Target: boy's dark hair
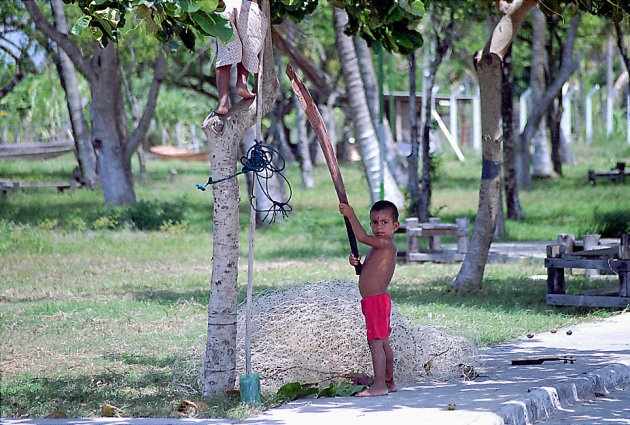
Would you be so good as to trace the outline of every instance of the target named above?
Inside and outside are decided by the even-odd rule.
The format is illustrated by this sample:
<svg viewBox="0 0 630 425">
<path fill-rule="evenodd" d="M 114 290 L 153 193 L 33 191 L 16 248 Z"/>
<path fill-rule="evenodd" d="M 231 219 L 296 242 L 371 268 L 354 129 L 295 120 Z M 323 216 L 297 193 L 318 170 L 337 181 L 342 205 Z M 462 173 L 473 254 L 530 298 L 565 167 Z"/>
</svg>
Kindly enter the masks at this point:
<svg viewBox="0 0 630 425">
<path fill-rule="evenodd" d="M 390 212 L 395 222 L 398 222 L 399 213 L 397 208 L 395 204 L 389 201 L 385 200 L 379 200 L 373 204 L 370 210 L 370 214 L 374 211 L 382 211 L 386 210 Z"/>
</svg>

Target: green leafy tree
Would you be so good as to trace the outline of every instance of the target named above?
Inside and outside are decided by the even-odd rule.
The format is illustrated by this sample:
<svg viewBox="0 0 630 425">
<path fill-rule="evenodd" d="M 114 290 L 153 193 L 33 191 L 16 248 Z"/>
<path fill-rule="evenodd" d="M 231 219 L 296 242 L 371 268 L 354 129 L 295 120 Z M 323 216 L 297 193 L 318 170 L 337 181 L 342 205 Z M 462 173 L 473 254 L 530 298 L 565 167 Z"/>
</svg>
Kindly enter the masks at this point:
<svg viewBox="0 0 630 425">
<path fill-rule="evenodd" d="M 44 48 L 38 40 L 34 31 L 27 23 L 26 13 L 17 0 L 5 0 L 0 9 L 0 99 L 2 99 L 16 87 L 27 75 L 39 72 L 34 56 L 41 53 Z"/>
<path fill-rule="evenodd" d="M 107 161 L 100 163 L 106 200 L 111 203 L 135 202 L 130 176 L 129 160 L 149 122 L 144 118 L 154 113 L 150 101 L 132 136 L 127 137 L 120 124 L 125 124 L 115 112 L 121 107 L 120 75 L 118 71 L 118 58 L 111 42 L 119 42 L 124 37 L 128 22 L 135 18 L 143 20 L 146 32 L 166 44 L 181 41 L 187 48 L 195 48 L 198 37 L 213 36 L 224 42 L 233 36 L 226 20 L 218 14 L 224 6 L 220 0 L 64 0 L 69 4 L 78 5 L 84 15 L 73 25 L 73 33 L 78 34 L 89 29 L 98 45 L 91 60 L 84 58 L 70 39 L 51 30 L 33 0 L 23 0 L 38 28 L 68 53 L 78 70 L 85 75 L 91 85 L 93 105 L 98 105 L 92 117 L 99 158 L 108 157 Z M 234 387 L 236 355 L 236 300 L 238 257 L 238 183 L 232 179 L 213 186 L 214 206 L 212 293 L 209 303 L 207 347 L 203 378 L 203 392 L 205 396 L 224 393 Z M 209 115 L 202 126 L 214 154 L 211 163 L 213 178 L 217 179 L 231 174 L 236 170 L 238 144 L 244 133 L 255 123 L 257 108 L 254 102 L 259 102 L 259 114 L 265 116 L 277 96 L 278 83 L 274 71 L 270 36 L 265 41 L 262 91 L 253 99 L 244 100 L 235 105 L 223 116 Z M 423 11 L 423 3 L 418 0 L 363 1 L 343 0 L 334 2 L 337 7 L 345 8 L 350 19 L 347 33 L 360 35 L 370 42 L 381 41 L 388 50 L 405 53 L 421 46 L 421 38 L 414 28 Z M 283 0 L 270 2 L 273 12 L 268 12 L 275 22 L 283 21 L 283 16 L 299 21 L 318 4 L 313 0 Z M 161 49 L 157 60 L 152 89 L 156 96 L 165 71 L 165 59 Z M 106 182 L 110 172 L 117 190 L 108 192 Z M 106 108 L 104 95 L 105 87 L 109 87 L 108 94 L 110 101 L 116 108 Z"/>
</svg>

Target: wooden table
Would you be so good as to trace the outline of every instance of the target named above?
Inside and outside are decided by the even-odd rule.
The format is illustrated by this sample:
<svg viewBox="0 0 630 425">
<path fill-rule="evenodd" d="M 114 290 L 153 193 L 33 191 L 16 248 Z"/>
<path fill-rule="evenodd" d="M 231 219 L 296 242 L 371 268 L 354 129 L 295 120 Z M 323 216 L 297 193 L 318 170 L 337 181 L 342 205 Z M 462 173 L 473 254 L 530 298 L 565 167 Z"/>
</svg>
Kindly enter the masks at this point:
<svg viewBox="0 0 630 425">
<path fill-rule="evenodd" d="M 620 245 L 573 252 L 567 252 L 566 245 L 548 245 L 545 266 L 547 270 L 547 278 L 548 288 L 546 298 L 547 305 L 563 305 L 597 307 L 625 308 L 630 305 L 630 235 L 622 234 Z M 573 268 L 609 270 L 618 275 L 618 286 L 585 291 L 584 295 L 567 295 L 565 285 L 565 269 L 573 269 Z"/>
</svg>

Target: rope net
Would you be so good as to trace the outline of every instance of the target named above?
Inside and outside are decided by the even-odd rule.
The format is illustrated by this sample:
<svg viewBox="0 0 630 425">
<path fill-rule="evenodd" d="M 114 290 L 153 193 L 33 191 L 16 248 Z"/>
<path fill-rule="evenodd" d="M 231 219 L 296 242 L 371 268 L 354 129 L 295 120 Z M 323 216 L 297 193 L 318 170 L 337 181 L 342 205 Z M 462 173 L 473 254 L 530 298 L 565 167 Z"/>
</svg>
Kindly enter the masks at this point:
<svg viewBox="0 0 630 425">
<path fill-rule="evenodd" d="M 253 298 L 251 338 L 252 371 L 260 373 L 262 391 L 275 391 L 287 382 L 314 383 L 340 382 L 349 373 L 373 375 L 372 364 L 366 338 L 365 322 L 361 310 L 357 283 L 333 281 L 322 281 L 270 291 Z M 446 380 L 463 377 L 472 379 L 477 362 L 477 354 L 474 345 L 464 337 L 434 326 L 412 326 L 399 314 L 393 304 L 391 318 L 392 333 L 389 338 L 395 357 L 395 380 L 400 383 L 427 380 Z M 173 382 L 176 388 L 190 395 L 200 394 L 200 377 L 205 345 L 205 335 L 176 360 Z M 238 314 L 237 347 L 237 373 L 245 373 L 244 337 L 245 331 L 245 310 L 241 307 Z"/>
</svg>

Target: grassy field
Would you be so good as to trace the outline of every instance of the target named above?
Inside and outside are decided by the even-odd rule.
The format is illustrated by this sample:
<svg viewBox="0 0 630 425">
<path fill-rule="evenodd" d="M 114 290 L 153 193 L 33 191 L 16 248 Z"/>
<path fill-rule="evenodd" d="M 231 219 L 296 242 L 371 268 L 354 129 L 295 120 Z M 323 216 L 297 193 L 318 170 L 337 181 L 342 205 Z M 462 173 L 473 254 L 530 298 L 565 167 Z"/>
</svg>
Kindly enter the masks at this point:
<svg viewBox="0 0 630 425">
<path fill-rule="evenodd" d="M 0 416 L 45 416 L 60 411 L 69 416 L 99 416 L 101 406 L 108 403 L 121 409 L 121 414 L 131 416 L 177 416 L 176 409 L 183 397 L 171 386 L 173 365 L 178 355 L 205 335 L 211 268 L 212 238 L 212 193 L 195 190 L 194 183 L 206 183 L 209 166 L 196 163 L 148 161 L 147 180 L 136 183 L 136 197 L 151 209 L 163 209 L 182 221 L 164 221 L 157 229 L 140 231 L 125 222 L 129 210 L 104 208 L 102 192 L 81 190 L 59 194 L 52 189 L 30 189 L 0 200 Z M 481 346 L 491 345 L 531 332 L 540 332 L 617 313 L 609 310 L 552 307 L 545 305 L 546 281 L 531 278 L 546 272 L 540 260 L 487 265 L 482 289 L 470 295 L 446 292 L 460 264 L 399 264 L 389 291 L 400 312 L 414 322 L 455 328 Z M 316 188 L 301 191 L 297 164 L 288 164 L 287 175 L 294 188 L 293 214 L 286 220 L 256 232 L 255 291 L 322 279 L 357 280 L 347 263 L 347 241 L 326 167 L 315 169 Z M 577 164 L 566 165 L 564 178 L 534 182 L 533 190 L 520 192 L 525 221 L 507 223 L 508 240 L 554 240 L 558 233 L 573 233 L 577 236 L 602 229 L 602 220 L 630 223 L 630 185 L 601 183 L 591 188 L 586 177 L 588 169 L 607 170 L 620 160 L 630 161 L 630 148 L 623 143 L 573 146 Z M 475 214 L 481 162 L 478 158 L 459 163 L 447 154 L 442 158 L 433 192 L 432 210 L 445 221 Z M 0 177 L 48 181 L 68 179 L 75 164 L 71 156 L 37 162 L 16 161 L 0 162 Z M 360 164 L 341 165 L 350 201 L 366 223 L 369 202 Z M 244 191 L 241 204 L 241 258 L 239 268 L 240 300 L 245 298 L 248 208 Z M 239 418 L 252 412 L 233 399 L 213 400 L 206 415 Z M 576 274 L 568 277 L 568 291 L 574 293 L 603 284 Z M 177 169 L 177 181 L 169 182 L 170 169 Z M 404 237 L 397 236 L 400 247 L 404 247 Z M 277 402 L 267 397 L 265 407 Z"/>
</svg>

